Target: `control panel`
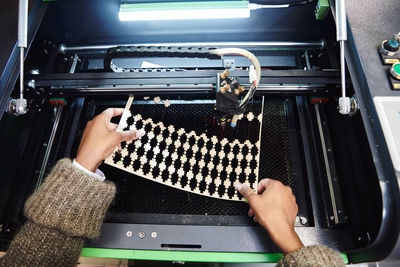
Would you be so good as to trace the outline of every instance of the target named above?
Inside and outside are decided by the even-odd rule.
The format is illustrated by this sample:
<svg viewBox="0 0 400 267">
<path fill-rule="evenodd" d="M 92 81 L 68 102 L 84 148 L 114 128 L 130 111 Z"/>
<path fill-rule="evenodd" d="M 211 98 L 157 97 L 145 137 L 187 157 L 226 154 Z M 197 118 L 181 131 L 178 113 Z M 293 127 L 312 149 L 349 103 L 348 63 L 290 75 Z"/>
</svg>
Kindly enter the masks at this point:
<svg viewBox="0 0 400 267">
<path fill-rule="evenodd" d="M 390 39 L 384 40 L 379 47 L 379 51 L 382 61 L 383 65 L 389 65 L 391 66 L 388 72 L 388 76 L 390 80 L 393 90 L 400 90 L 400 32 L 396 34 Z"/>
</svg>

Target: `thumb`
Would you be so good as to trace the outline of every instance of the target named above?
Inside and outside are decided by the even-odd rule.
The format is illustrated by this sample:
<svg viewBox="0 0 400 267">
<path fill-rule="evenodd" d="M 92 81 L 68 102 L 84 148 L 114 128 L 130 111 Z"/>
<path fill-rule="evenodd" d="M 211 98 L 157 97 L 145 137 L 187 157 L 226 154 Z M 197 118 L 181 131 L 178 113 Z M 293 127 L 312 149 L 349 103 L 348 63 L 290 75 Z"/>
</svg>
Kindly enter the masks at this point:
<svg viewBox="0 0 400 267">
<path fill-rule="evenodd" d="M 141 130 L 133 130 L 129 131 L 125 131 L 119 132 L 118 133 L 123 141 L 131 141 L 140 138 L 145 135 L 145 131 Z"/>
<path fill-rule="evenodd" d="M 256 194 L 251 188 L 244 184 L 238 183 L 237 183 L 233 186 L 239 191 L 242 196 L 248 200 L 249 200 L 250 197 L 254 195 L 255 197 L 256 195 Z"/>
</svg>

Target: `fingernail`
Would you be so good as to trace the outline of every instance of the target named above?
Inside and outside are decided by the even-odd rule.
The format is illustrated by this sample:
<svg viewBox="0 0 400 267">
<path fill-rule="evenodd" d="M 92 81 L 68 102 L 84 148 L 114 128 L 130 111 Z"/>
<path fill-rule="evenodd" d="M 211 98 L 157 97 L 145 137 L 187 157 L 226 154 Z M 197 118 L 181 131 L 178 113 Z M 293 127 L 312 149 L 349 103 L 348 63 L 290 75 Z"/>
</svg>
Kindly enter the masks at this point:
<svg viewBox="0 0 400 267">
<path fill-rule="evenodd" d="M 242 184 L 240 183 L 235 183 L 234 186 L 239 192 L 242 188 Z"/>
<path fill-rule="evenodd" d="M 145 131 L 143 130 L 138 130 L 136 133 L 136 137 L 139 138 L 145 135 Z"/>
</svg>

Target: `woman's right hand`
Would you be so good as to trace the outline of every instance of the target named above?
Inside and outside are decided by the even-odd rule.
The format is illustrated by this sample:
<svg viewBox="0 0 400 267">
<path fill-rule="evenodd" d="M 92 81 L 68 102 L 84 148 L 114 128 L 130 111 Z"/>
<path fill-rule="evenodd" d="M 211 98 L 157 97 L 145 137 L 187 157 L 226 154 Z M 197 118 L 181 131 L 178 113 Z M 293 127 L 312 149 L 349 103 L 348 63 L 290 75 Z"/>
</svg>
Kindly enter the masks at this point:
<svg viewBox="0 0 400 267">
<path fill-rule="evenodd" d="M 135 131 L 135 130 L 117 132 L 117 124 L 112 123 L 111 120 L 113 117 L 123 115 L 124 109 L 120 108 L 108 108 L 92 120 L 88 122 L 84 130 L 82 138 L 78 150 L 77 155 L 75 160 L 82 166 L 91 172 L 95 172 L 104 159 L 106 159 L 116 148 L 120 146 L 122 141 L 131 141 L 142 137 L 146 133 L 142 130 Z"/>
<path fill-rule="evenodd" d="M 256 221 L 267 230 L 274 243 L 280 248 L 282 252 L 286 254 L 296 250 L 304 246 L 294 229 L 295 220 L 297 215 L 298 209 L 295 198 L 290 187 L 283 185 L 280 181 L 269 179 L 263 179 L 258 184 L 257 194 L 247 186 L 239 183 L 235 184 L 236 188 L 248 202 L 250 206 L 248 215 L 252 217 L 254 216 L 254 220 Z"/>
</svg>

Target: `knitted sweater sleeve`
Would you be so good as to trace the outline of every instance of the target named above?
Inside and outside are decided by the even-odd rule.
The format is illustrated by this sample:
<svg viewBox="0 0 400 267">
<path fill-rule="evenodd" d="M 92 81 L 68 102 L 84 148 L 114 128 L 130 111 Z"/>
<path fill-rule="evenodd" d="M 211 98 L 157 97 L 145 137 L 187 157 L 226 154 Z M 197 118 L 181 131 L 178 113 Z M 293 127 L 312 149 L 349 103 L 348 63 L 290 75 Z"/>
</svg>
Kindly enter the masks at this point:
<svg viewBox="0 0 400 267">
<path fill-rule="evenodd" d="M 304 247 L 285 255 L 280 261 L 277 265 L 277 267 L 306 267 L 311 266 L 315 267 L 334 266 L 345 266 L 344 260 L 339 253 L 327 247 L 321 245 L 312 246 Z"/>
<path fill-rule="evenodd" d="M 25 203 L 25 214 L 28 220 L 11 243 L 5 256 L 0 259 L 0 266 L 75 266 L 86 238 L 93 238 L 99 235 L 101 226 L 107 210 L 115 194 L 115 186 L 110 182 L 99 181 L 73 166 L 70 159 L 62 159 L 56 165 L 40 187 Z"/>
</svg>

